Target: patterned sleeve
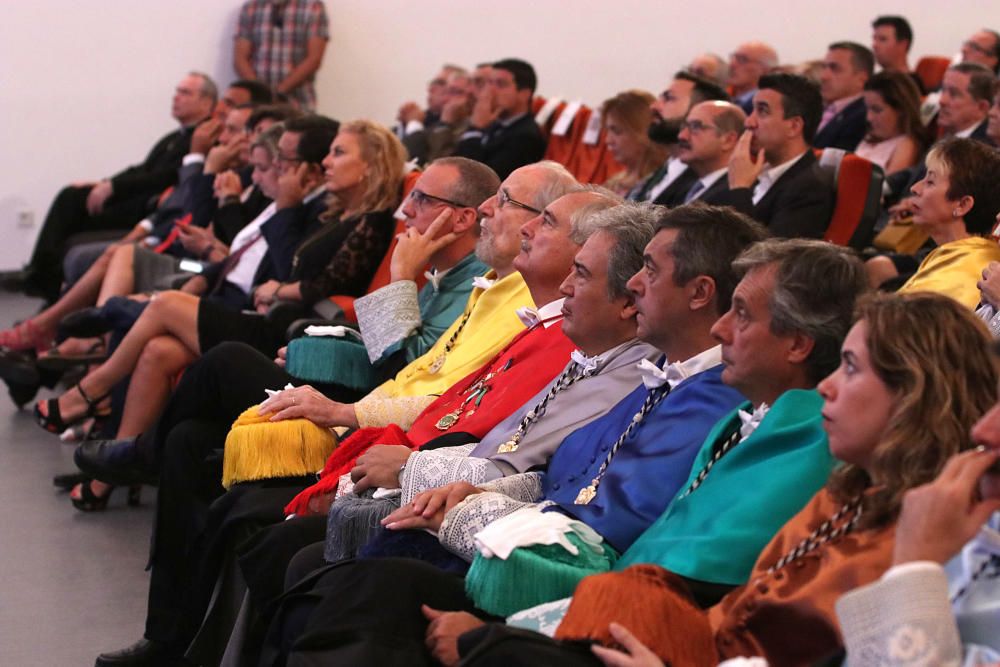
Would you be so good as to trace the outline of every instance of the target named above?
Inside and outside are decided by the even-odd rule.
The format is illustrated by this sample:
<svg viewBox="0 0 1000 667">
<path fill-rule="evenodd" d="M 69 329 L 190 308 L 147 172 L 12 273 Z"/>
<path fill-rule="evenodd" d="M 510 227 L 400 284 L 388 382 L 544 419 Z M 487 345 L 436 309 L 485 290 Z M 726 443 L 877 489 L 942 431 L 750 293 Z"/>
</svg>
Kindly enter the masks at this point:
<svg viewBox="0 0 1000 667">
<path fill-rule="evenodd" d="M 865 664 L 891 664 L 903 667 L 956 666 L 960 664 L 962 652 L 959 637 L 948 596 L 948 581 L 941 567 L 917 567 L 895 577 L 886 577 L 843 595 L 836 603 L 836 610 L 849 656 L 859 659 L 863 656 Z"/>
<path fill-rule="evenodd" d="M 501 493 L 493 492 L 473 494 L 455 506 L 445 516 L 438 533 L 439 542 L 450 551 L 467 561 L 472 562 L 476 553 L 474 536 L 490 523 L 532 504 L 517 500 Z"/>
<path fill-rule="evenodd" d="M 498 492 L 528 503 L 539 502 L 543 496 L 542 486 L 543 474 L 538 472 L 527 472 L 498 478 L 481 486 L 484 490 Z"/>
<path fill-rule="evenodd" d="M 998 312 L 990 318 L 986 323 L 991 335 L 995 339 L 1000 339 L 1000 312 Z"/>
<path fill-rule="evenodd" d="M 398 397 L 388 397 L 378 392 L 372 392 L 354 404 L 355 412 L 360 428 L 373 427 L 382 427 L 391 424 L 397 424 L 404 430 L 409 429 L 419 414 L 437 398 L 433 396 Z"/>
<path fill-rule="evenodd" d="M 240 11 L 237 27 L 236 39 L 242 38 L 253 41 L 253 36 L 254 9 L 252 2 L 245 2 Z"/>
<path fill-rule="evenodd" d="M 477 444 L 473 443 L 469 445 L 443 448 L 425 452 L 419 451 L 411 453 L 400 477 L 400 484 L 402 491 L 401 505 L 412 501 L 415 496 L 423 491 L 457 481 L 463 481 L 479 486 L 502 475 L 501 471 L 489 459 L 468 457 Z"/>
<path fill-rule="evenodd" d="M 354 306 L 362 336 L 371 362 L 375 363 L 385 355 L 387 349 L 404 339 L 420 328 L 422 323 L 418 298 L 419 294 L 416 283 L 409 280 L 399 280 L 355 300 Z"/>
<path fill-rule="evenodd" d="M 309 279 L 303 278 L 299 284 L 303 303 L 311 304 L 333 295 L 340 294 L 352 296 L 361 296 L 366 292 L 377 269 L 388 249 L 393 228 L 391 222 L 387 225 L 380 214 L 367 214 L 349 233 L 335 253 L 331 260 L 319 275 Z"/>
<path fill-rule="evenodd" d="M 325 10 L 324 3 L 320 0 L 314 0 L 310 8 L 309 16 L 308 35 L 309 38 L 318 37 L 327 40 L 329 39 L 328 18 Z"/>
</svg>

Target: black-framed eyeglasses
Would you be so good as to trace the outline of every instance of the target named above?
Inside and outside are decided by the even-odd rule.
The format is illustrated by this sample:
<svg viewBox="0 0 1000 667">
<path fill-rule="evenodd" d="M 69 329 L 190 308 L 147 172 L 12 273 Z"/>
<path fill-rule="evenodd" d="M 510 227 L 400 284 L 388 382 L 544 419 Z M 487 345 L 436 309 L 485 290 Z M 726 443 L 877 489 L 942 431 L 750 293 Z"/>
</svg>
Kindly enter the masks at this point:
<svg viewBox="0 0 1000 667">
<path fill-rule="evenodd" d="M 456 208 L 476 208 L 442 197 L 429 194 L 417 188 L 410 190 L 409 198 L 413 201 L 415 206 L 422 207 L 431 203 L 435 202 Z"/>
<path fill-rule="evenodd" d="M 510 196 L 506 189 L 501 188 L 498 193 L 498 208 L 503 209 L 508 204 L 531 212 L 537 215 L 541 215 L 542 211 L 534 207 L 514 199 Z"/>
<path fill-rule="evenodd" d="M 290 156 L 292 157 L 281 155 L 279 151 L 277 156 L 274 158 L 274 162 L 279 165 L 292 165 L 300 163 L 304 161 L 304 160 L 295 156 Z"/>
<path fill-rule="evenodd" d="M 680 127 L 687 130 L 692 133 L 696 133 L 711 129 L 715 130 L 717 127 L 698 120 L 693 120 L 691 121 L 685 121 L 681 123 Z"/>
</svg>

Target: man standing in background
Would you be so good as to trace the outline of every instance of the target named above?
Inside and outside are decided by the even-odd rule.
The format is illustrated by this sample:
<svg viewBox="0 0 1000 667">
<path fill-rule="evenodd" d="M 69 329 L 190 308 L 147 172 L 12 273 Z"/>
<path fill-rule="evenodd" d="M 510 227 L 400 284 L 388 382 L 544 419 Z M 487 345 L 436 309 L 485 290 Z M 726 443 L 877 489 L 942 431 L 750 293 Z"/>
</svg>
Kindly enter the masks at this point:
<svg viewBox="0 0 1000 667">
<path fill-rule="evenodd" d="M 304 110 L 313 111 L 317 103 L 313 77 L 320 66 L 329 37 L 327 16 L 322 0 L 247 0 L 241 9 L 234 47 L 234 68 L 239 77 L 251 80 L 259 80 L 298 105 Z"/>
</svg>

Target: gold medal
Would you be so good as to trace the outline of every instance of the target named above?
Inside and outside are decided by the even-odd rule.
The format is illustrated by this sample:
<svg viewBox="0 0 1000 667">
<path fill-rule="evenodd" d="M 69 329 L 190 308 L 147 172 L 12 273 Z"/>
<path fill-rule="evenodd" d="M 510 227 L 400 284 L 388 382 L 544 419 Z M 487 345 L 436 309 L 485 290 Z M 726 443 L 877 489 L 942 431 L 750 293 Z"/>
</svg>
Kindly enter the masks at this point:
<svg viewBox="0 0 1000 667">
<path fill-rule="evenodd" d="M 573 504 L 581 505 L 590 503 L 596 495 L 596 488 L 595 483 L 592 482 L 589 486 L 582 488 L 579 492 Z"/>
<path fill-rule="evenodd" d="M 446 414 L 441 417 L 436 424 L 436 428 L 442 431 L 445 431 L 449 429 L 458 421 L 460 413 L 460 409 Z"/>
<path fill-rule="evenodd" d="M 435 359 L 428 369 L 429 373 L 435 374 L 439 372 L 445 364 L 446 356 L 443 352 Z"/>
<path fill-rule="evenodd" d="M 518 443 L 516 439 L 511 439 L 498 447 L 497 452 L 500 453 L 508 453 L 516 451 L 518 448 Z"/>
</svg>

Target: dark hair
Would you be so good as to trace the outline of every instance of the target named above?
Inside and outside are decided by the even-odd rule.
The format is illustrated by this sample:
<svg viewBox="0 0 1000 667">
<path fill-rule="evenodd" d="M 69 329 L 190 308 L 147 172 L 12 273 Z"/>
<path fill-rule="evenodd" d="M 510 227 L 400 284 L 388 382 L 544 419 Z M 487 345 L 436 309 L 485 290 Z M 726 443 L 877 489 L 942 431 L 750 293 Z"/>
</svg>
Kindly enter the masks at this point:
<svg viewBox="0 0 1000 667">
<path fill-rule="evenodd" d="M 970 234 L 984 234 L 990 231 L 995 223 L 995 217 L 1000 209 L 1000 154 L 994 148 L 973 139 L 950 137 L 940 141 L 932 147 L 926 160 L 939 160 L 946 170 L 949 183 L 947 198 L 957 200 L 968 195 L 974 199 L 973 207 L 964 217 L 966 229 Z"/>
<path fill-rule="evenodd" d="M 455 169 L 457 173 L 457 177 L 447 193 L 447 197 L 468 207 L 477 208 L 487 199 L 495 195 L 500 187 L 500 180 L 494 170 L 483 163 L 459 156 L 439 158 L 427 166 L 436 166 L 449 167 Z"/>
<path fill-rule="evenodd" d="M 274 100 L 273 91 L 266 85 L 258 81 L 243 79 L 239 79 L 229 84 L 229 88 L 238 88 L 246 91 L 250 96 L 250 102 L 254 105 L 258 105 L 271 104 Z"/>
<path fill-rule="evenodd" d="M 533 67 L 525 61 L 518 59 L 508 58 L 497 61 L 492 64 L 492 68 L 506 71 L 511 73 L 514 79 L 515 87 L 519 90 L 528 89 L 533 95 L 537 85 L 537 78 Z"/>
<path fill-rule="evenodd" d="M 802 117 L 803 121 L 802 137 L 807 143 L 811 144 L 823 114 L 823 104 L 819 86 L 803 76 L 786 73 L 772 73 L 761 76 L 758 86 L 760 90 L 769 89 L 778 92 L 781 96 L 784 118 Z"/>
<path fill-rule="evenodd" d="M 921 93 L 913 79 L 909 74 L 895 71 L 881 71 L 870 78 L 864 86 L 864 90 L 879 94 L 887 106 L 896 111 L 900 118 L 902 132 L 915 140 L 922 150 L 928 142 L 927 131 L 920 118 Z"/>
<path fill-rule="evenodd" d="M 841 345 L 851 324 L 856 299 L 867 289 L 867 278 L 863 264 L 852 250 L 822 241 L 802 239 L 768 239 L 752 246 L 736 259 L 733 266 L 741 276 L 754 269 L 776 268 L 774 287 L 769 302 L 771 320 L 770 329 L 776 336 L 800 332 L 813 340 L 813 348 L 805 363 L 809 379 L 816 384 L 839 365 Z"/>
<path fill-rule="evenodd" d="M 864 71 L 869 77 L 873 74 L 875 61 L 872 51 L 868 48 L 855 42 L 849 41 L 840 41 L 829 44 L 828 50 L 845 50 L 850 52 L 852 68 L 857 71 Z"/>
<path fill-rule="evenodd" d="M 271 120 L 277 122 L 282 122 L 301 115 L 300 111 L 290 105 L 280 104 L 268 104 L 255 107 L 248 120 L 248 128 L 253 129 L 263 120 Z"/>
<path fill-rule="evenodd" d="M 982 101 L 992 102 L 992 96 L 993 88 L 996 78 L 993 72 L 987 67 L 977 63 L 964 62 L 951 65 L 948 69 L 968 75 L 970 79 L 967 91 L 975 100 Z"/>
<path fill-rule="evenodd" d="M 720 86 L 709 80 L 685 70 L 682 70 L 675 73 L 674 78 L 692 82 L 694 85 L 691 94 L 691 106 L 704 101 L 713 100 L 730 101 L 730 97 L 726 91 Z"/>
<path fill-rule="evenodd" d="M 896 41 L 907 41 L 907 51 L 909 51 L 913 41 L 913 32 L 909 23 L 904 17 L 895 15 L 884 15 L 876 18 L 871 25 L 873 29 L 884 26 L 889 26 L 893 28 L 895 35 Z"/>
<path fill-rule="evenodd" d="M 767 232 L 761 224 L 729 207 L 714 206 L 698 201 L 665 211 L 657 222 L 656 233 L 670 229 L 678 232 L 671 250 L 674 267 L 672 279 L 675 285 L 683 285 L 700 275 L 709 276 L 715 283 L 717 312 L 721 315 L 729 310 L 734 289 L 739 280 L 733 266 L 733 261 L 752 244 L 766 238 Z"/>
<path fill-rule="evenodd" d="M 330 118 L 315 114 L 308 114 L 285 120 L 285 131 L 300 133 L 299 143 L 296 149 L 296 156 L 304 162 L 320 165 L 329 152 L 330 145 L 337 134 L 340 126 L 339 122 Z"/>
</svg>

